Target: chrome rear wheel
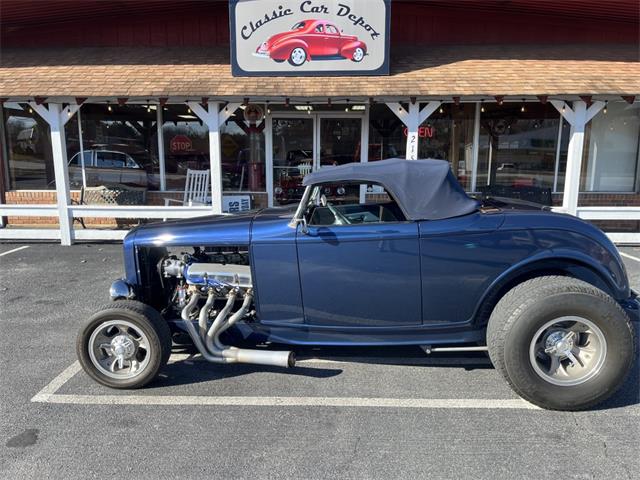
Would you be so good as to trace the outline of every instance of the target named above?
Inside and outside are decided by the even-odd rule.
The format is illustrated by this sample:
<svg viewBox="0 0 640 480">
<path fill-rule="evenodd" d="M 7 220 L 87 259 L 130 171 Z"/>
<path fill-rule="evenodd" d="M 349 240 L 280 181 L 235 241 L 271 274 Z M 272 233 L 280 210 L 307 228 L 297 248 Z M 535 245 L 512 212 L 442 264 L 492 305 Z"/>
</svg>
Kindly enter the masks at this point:
<svg viewBox="0 0 640 480">
<path fill-rule="evenodd" d="M 530 344 L 529 354 L 531 363 L 536 373 L 545 380 L 555 385 L 568 386 L 578 385 L 587 381 L 597 375 L 605 361 L 607 353 L 607 343 L 601 329 L 588 319 L 574 316 L 565 316 L 546 322 L 534 335 Z"/>
<path fill-rule="evenodd" d="M 487 343 L 492 363 L 515 392 L 528 401 L 544 408 L 560 410 L 582 410 L 603 402 L 622 386 L 635 360 L 635 334 L 628 316 L 615 299 L 606 292 L 582 280 L 564 276 L 541 276 L 520 283 L 503 296 L 493 310 L 487 326 Z"/>
</svg>

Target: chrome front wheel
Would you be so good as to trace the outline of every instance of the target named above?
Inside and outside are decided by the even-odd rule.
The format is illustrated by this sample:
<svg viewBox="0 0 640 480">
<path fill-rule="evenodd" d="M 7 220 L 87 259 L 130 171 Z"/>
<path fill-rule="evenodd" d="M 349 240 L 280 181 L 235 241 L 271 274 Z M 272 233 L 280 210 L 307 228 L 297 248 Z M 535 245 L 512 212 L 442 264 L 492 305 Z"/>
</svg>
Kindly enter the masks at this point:
<svg viewBox="0 0 640 480">
<path fill-rule="evenodd" d="M 584 383 L 599 373 L 605 361 L 607 353 L 607 344 L 602 330 L 589 319 L 573 316 L 565 316 L 547 322 L 535 333 L 530 343 L 529 354 L 530 360 L 535 372 L 546 381 L 555 385 L 566 386 L 574 386 Z"/>
<path fill-rule="evenodd" d="M 89 355 L 94 366 L 107 377 L 118 379 L 129 379 L 141 374 L 149 365 L 151 348 L 149 340 L 143 331 L 127 320 L 112 320 L 99 325 L 94 331 L 89 340 Z"/>
<path fill-rule="evenodd" d="M 289 58 L 289 62 L 294 66 L 300 66 L 305 63 L 307 58 L 307 54 L 304 49 L 300 47 L 295 47 L 292 51 Z"/>
</svg>

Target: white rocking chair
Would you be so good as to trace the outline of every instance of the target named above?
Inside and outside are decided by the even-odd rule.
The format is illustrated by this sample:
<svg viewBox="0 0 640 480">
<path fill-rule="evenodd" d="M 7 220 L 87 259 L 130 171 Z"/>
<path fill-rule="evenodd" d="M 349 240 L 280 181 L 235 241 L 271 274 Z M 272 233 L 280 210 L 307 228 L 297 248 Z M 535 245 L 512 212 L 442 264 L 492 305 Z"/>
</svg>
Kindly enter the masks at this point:
<svg viewBox="0 0 640 480">
<path fill-rule="evenodd" d="M 181 200 L 169 198 L 165 198 L 165 206 L 167 206 L 171 203 L 177 203 L 183 206 L 202 205 L 206 205 L 209 200 L 208 196 L 210 184 L 210 170 L 194 170 L 188 169 L 185 184 L 183 199 Z"/>
</svg>

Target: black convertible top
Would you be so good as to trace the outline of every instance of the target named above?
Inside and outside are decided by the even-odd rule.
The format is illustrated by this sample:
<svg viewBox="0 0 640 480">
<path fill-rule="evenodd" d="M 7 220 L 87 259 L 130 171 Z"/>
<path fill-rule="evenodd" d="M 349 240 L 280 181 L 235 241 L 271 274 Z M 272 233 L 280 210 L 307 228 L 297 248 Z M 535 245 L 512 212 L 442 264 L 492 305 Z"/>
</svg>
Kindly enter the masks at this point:
<svg viewBox="0 0 640 480">
<path fill-rule="evenodd" d="M 330 183 L 370 182 L 381 185 L 391 194 L 409 220 L 437 220 L 465 215 L 478 209 L 479 202 L 469 197 L 454 176 L 447 161 L 430 159 L 410 160 L 395 158 L 367 163 L 351 163 L 334 167 L 326 167 L 305 177 L 303 182 L 305 186 L 317 184 Z"/>
</svg>

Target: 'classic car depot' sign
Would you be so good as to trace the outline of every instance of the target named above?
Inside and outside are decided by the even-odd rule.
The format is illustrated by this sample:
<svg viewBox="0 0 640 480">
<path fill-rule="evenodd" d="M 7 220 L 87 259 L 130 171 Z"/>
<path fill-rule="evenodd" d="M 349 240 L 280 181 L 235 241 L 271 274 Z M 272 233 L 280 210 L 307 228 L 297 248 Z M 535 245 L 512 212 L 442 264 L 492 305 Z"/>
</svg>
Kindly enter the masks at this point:
<svg viewBox="0 0 640 480">
<path fill-rule="evenodd" d="M 290 76 L 323 75 L 381 75 L 389 73 L 389 44 L 390 0 L 230 0 L 231 59 L 233 75 L 240 76 L 286 75 Z"/>
</svg>

